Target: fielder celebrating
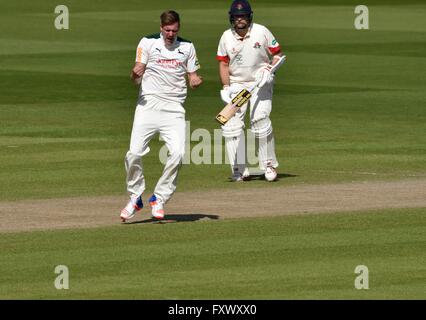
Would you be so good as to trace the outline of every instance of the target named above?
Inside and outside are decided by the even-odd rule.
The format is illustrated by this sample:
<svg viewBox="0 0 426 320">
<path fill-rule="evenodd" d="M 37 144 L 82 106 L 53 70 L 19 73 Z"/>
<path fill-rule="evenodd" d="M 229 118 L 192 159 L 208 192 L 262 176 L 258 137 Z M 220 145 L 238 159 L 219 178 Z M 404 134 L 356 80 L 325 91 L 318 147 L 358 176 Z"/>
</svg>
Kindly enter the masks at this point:
<svg viewBox="0 0 426 320">
<path fill-rule="evenodd" d="M 252 22 L 253 14 L 250 4 L 245 0 L 234 0 L 231 5 L 229 13 L 231 28 L 225 31 L 220 40 L 217 53 L 217 60 L 219 60 L 219 71 L 223 88 L 220 93 L 223 101 L 228 104 L 235 95 L 243 89 L 248 89 L 257 83 L 257 89 L 253 91 L 250 101 L 239 109 L 235 115 L 222 127 L 222 133 L 225 139 L 226 148 L 231 166 L 233 181 L 244 181 L 249 175 L 246 165 L 246 159 L 244 135 L 244 117 L 248 107 L 250 109 L 250 116 L 251 130 L 259 143 L 258 156 L 260 169 L 265 171 L 265 177 L 269 180 L 275 180 L 277 175 L 276 169 L 278 165 L 275 152 L 274 138 L 271 121 L 269 117 L 272 107 L 272 102 L 274 74 L 271 70 L 275 70 L 284 62 L 285 57 L 281 52 L 280 46 L 270 31 L 264 26 Z"/>
<path fill-rule="evenodd" d="M 153 136 L 158 132 L 169 150 L 169 155 L 162 174 L 155 188 L 154 193 L 149 199 L 153 217 L 159 219 L 164 217 L 164 205 L 171 197 L 175 191 L 177 181 L 178 171 L 183 159 L 185 147 L 185 111 L 183 107 L 187 92 L 186 76 L 191 88 L 195 88 L 201 85 L 202 79 L 197 73 L 199 66 L 194 46 L 190 41 L 177 37 L 180 26 L 179 14 L 174 11 L 165 11 L 161 16 L 160 33 L 142 38 L 137 48 L 136 57 L 136 62 L 131 74 L 131 78 L 136 84 L 140 85 L 139 96 L 135 113 L 130 143 L 130 148 L 125 157 L 125 164 L 127 189 L 130 199 L 126 206 L 122 210 L 120 216 L 123 222 L 133 218 L 136 212 L 143 207 L 142 194 L 145 189 L 145 182 L 141 157 L 149 152 L 148 144 Z"/>
</svg>

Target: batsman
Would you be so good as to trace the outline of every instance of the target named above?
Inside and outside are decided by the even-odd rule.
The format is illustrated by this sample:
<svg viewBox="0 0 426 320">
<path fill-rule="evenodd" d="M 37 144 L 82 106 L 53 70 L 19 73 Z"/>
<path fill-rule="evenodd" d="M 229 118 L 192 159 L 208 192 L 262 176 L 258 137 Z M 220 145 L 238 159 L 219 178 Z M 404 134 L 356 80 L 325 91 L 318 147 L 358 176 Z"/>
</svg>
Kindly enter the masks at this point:
<svg viewBox="0 0 426 320">
<path fill-rule="evenodd" d="M 236 113 L 222 126 L 222 134 L 225 139 L 226 148 L 232 172 L 231 181 L 244 181 L 250 176 L 246 168 L 245 133 L 244 117 L 248 109 L 250 110 L 250 126 L 258 144 L 259 168 L 265 172 L 265 177 L 269 180 L 276 180 L 278 163 L 275 152 L 275 143 L 270 115 L 272 108 L 272 101 L 275 72 L 285 60 L 279 44 L 271 32 L 264 26 L 253 22 L 253 12 L 248 1 L 244 0 L 233 0 L 229 12 L 229 19 L 231 27 L 222 34 L 218 47 L 217 56 L 219 63 L 219 73 L 223 88 L 220 92 L 221 98 L 228 105 L 236 95 L 244 89 L 251 90 L 251 96 L 247 103 L 236 109 Z"/>
</svg>

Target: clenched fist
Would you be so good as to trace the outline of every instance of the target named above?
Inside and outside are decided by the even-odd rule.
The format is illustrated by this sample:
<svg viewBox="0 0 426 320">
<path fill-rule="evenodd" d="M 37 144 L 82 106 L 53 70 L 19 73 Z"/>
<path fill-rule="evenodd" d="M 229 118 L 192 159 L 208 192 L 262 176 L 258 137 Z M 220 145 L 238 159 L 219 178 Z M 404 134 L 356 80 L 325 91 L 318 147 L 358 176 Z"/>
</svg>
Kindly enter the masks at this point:
<svg viewBox="0 0 426 320">
<path fill-rule="evenodd" d="M 145 70 L 145 65 L 141 64 L 142 63 L 137 63 L 132 70 L 132 74 L 134 79 L 142 76 Z"/>
<path fill-rule="evenodd" d="M 201 76 L 200 76 L 195 72 L 191 73 L 188 73 L 189 86 L 193 89 L 194 89 L 198 87 L 202 84 L 203 81 Z"/>
</svg>

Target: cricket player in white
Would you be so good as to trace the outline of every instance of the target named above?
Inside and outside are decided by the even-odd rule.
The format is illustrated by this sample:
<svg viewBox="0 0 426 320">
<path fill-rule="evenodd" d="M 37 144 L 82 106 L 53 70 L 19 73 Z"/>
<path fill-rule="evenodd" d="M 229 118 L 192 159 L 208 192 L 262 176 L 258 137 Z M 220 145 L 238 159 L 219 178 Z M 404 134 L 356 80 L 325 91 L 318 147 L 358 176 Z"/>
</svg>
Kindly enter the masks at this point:
<svg viewBox="0 0 426 320">
<path fill-rule="evenodd" d="M 248 108 L 250 108 L 250 117 L 251 129 L 259 144 L 258 156 L 260 169 L 265 171 L 265 177 L 275 179 L 277 175 L 276 170 L 278 163 L 275 152 L 274 138 L 271 121 L 269 117 L 272 107 L 272 102 L 274 74 L 270 72 L 271 68 L 276 65 L 275 70 L 284 62 L 285 57 L 281 52 L 280 46 L 270 31 L 264 26 L 252 22 L 253 13 L 247 0 L 234 0 L 231 5 L 229 13 L 231 28 L 225 31 L 220 40 L 217 53 L 217 60 L 219 60 L 219 72 L 223 87 L 220 93 L 222 99 L 227 105 L 234 95 L 244 88 L 249 89 L 257 80 L 259 89 L 253 92 L 250 101 L 239 110 L 222 128 L 222 133 L 225 139 L 226 148 L 231 167 L 233 181 L 242 181 L 249 176 L 246 166 L 246 159 L 244 135 L 244 117 Z"/>
<path fill-rule="evenodd" d="M 149 200 L 154 218 L 160 219 L 164 217 L 164 204 L 170 199 L 176 188 L 178 171 L 183 159 L 185 147 L 185 111 L 183 107 L 187 92 L 186 78 L 187 76 L 190 88 L 195 88 L 202 84 L 202 79 L 196 72 L 200 67 L 197 58 L 195 49 L 192 43 L 177 36 L 180 25 L 179 15 L 174 11 L 166 11 L 161 16 L 160 33 L 142 38 L 137 48 L 136 62 L 131 74 L 132 81 L 140 85 L 139 96 L 135 113 L 130 143 L 130 148 L 125 157 L 125 161 L 127 189 L 130 199 L 126 206 L 122 210 L 120 216 L 123 222 L 133 218 L 135 213 L 143 207 L 142 194 L 145 189 L 145 182 L 141 157 L 149 152 L 148 144 L 154 135 L 158 132 L 169 150 L 169 155 L 163 173 L 156 186 L 153 194 Z"/>
</svg>

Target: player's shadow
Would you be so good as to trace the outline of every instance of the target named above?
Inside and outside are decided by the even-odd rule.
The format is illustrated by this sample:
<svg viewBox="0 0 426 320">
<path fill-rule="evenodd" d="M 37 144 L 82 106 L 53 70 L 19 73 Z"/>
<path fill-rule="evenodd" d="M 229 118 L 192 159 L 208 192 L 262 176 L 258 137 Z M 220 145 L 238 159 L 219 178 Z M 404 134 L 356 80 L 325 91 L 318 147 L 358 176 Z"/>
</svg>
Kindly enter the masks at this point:
<svg viewBox="0 0 426 320">
<path fill-rule="evenodd" d="M 193 222 L 203 220 L 201 221 L 208 220 L 215 220 L 220 219 L 218 215 L 196 214 L 166 214 L 164 218 L 165 219 L 160 220 L 153 218 L 151 218 L 143 220 L 130 222 L 126 222 L 125 224 L 131 224 L 152 223 L 165 223 L 186 222 Z"/>
<path fill-rule="evenodd" d="M 277 176 L 277 180 L 276 178 L 275 182 L 280 180 L 282 179 L 298 177 L 298 175 L 291 174 L 287 173 L 278 173 Z M 262 174 L 260 175 L 250 175 L 250 176 L 247 181 L 264 180 L 266 180 L 264 175 Z"/>
</svg>

